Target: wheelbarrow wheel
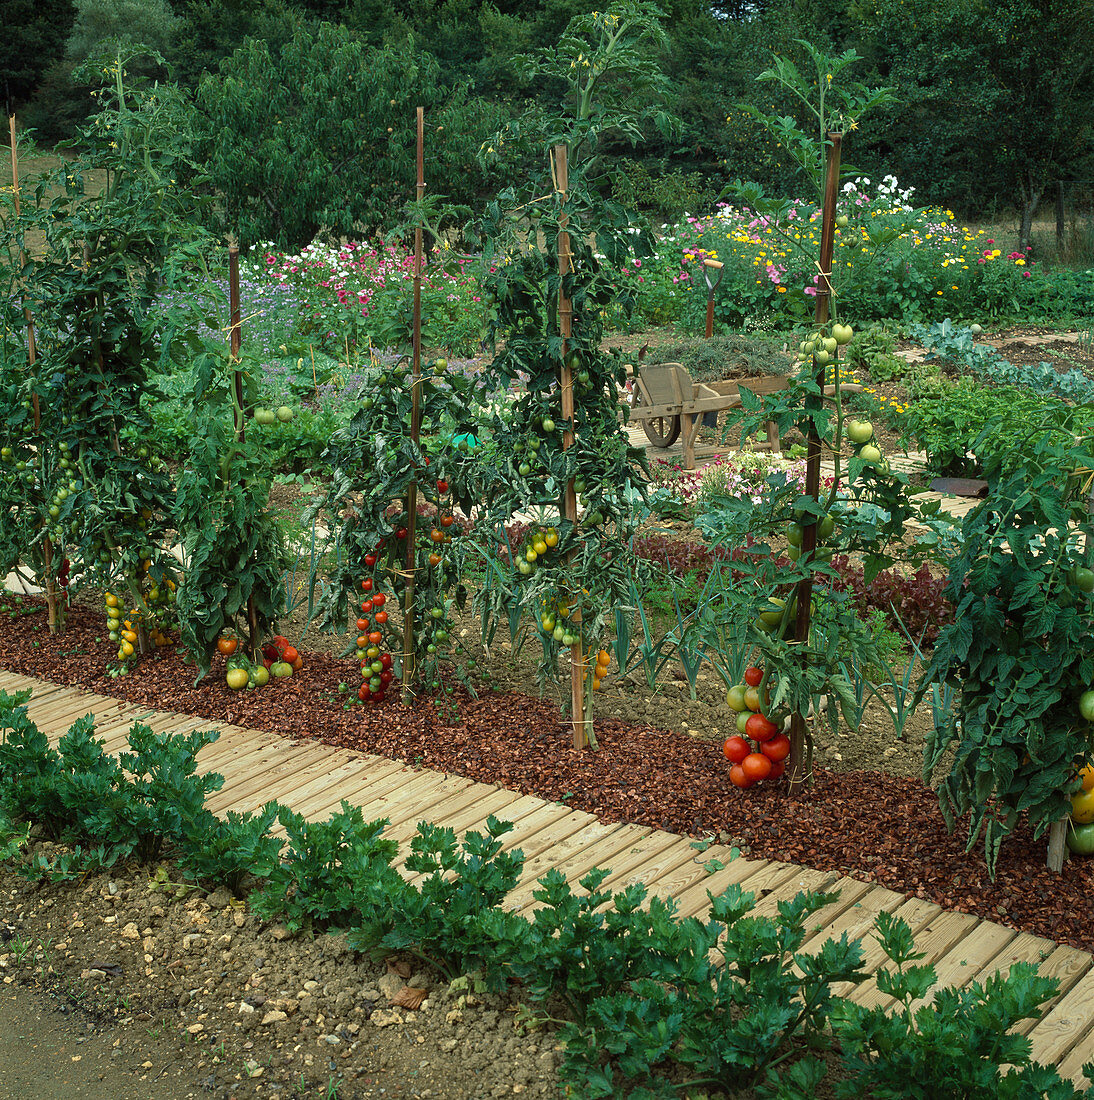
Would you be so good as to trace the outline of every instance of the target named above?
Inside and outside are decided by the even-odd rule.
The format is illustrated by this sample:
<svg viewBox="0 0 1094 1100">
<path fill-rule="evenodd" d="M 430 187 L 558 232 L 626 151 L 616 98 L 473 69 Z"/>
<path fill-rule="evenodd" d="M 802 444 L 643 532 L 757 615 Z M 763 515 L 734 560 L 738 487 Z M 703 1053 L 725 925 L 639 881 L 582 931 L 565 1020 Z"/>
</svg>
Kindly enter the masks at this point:
<svg viewBox="0 0 1094 1100">
<path fill-rule="evenodd" d="M 681 415 L 666 417 L 657 417 L 645 419 L 642 423 L 646 436 L 653 445 L 660 448 L 669 448 L 678 438 L 681 431 Z M 641 391 L 636 387 L 633 393 L 631 403 L 634 408 L 640 407 L 643 403 Z"/>
</svg>

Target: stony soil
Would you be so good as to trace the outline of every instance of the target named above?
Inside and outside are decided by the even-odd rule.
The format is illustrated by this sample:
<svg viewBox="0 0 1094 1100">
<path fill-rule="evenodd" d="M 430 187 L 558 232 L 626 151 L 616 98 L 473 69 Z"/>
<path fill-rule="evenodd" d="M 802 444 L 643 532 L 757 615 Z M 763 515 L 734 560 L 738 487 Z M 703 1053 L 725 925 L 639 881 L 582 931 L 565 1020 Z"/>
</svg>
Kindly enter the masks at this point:
<svg viewBox="0 0 1094 1100">
<path fill-rule="evenodd" d="M 0 869 L 0 1098 L 85 1097 L 89 1100 L 175 1100 L 198 1097 L 298 1100 L 378 1097 L 465 1100 L 520 1095 L 531 1098 L 555 1096 L 558 1053 L 552 1029 L 518 1026 L 516 1001 L 450 985 L 434 972 L 399 956 L 379 963 L 351 953 L 340 934 L 289 937 L 283 927 L 260 922 L 224 889 L 208 894 L 173 882 L 170 864 L 89 876 L 77 883 L 41 887 Z M 414 1010 L 392 1003 L 409 987 L 425 996 Z M 36 1051 L 47 1056 L 49 1071 L 28 1070 Z"/>
</svg>

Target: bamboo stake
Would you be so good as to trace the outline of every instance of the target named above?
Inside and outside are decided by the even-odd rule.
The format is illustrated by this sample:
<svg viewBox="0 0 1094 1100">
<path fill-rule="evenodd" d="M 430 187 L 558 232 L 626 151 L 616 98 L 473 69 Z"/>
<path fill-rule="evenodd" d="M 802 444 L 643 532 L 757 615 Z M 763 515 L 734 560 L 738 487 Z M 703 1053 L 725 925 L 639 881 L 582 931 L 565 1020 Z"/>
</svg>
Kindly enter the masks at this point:
<svg viewBox="0 0 1094 1100">
<path fill-rule="evenodd" d="M 408 515 L 406 561 L 406 585 L 404 595 L 404 625 L 402 683 L 405 691 L 409 692 L 416 672 L 414 642 L 415 620 L 415 573 L 416 559 L 417 479 L 416 474 L 408 486 L 407 503 Z M 421 391 L 421 291 L 423 260 L 423 231 L 420 223 L 415 227 L 413 293 L 412 370 L 411 438 L 415 447 L 419 443 Z M 420 203 L 425 191 L 424 170 L 424 108 L 418 107 L 416 111 L 416 165 L 417 173 L 416 196 Z"/>
<path fill-rule="evenodd" d="M 568 345 L 572 332 L 572 304 L 561 283 L 572 270 L 572 258 L 567 215 L 561 214 L 558 244 L 558 264 L 560 279 L 558 306 L 562 362 L 560 370 L 562 417 L 567 426 L 564 430 L 563 441 L 564 451 L 573 446 L 575 439 L 573 428 L 575 410 L 572 371 L 569 365 Z M 577 639 L 571 649 L 570 658 L 573 747 L 580 750 L 595 744 L 595 735 L 586 714 L 584 686 L 584 656 L 581 635 L 581 617 L 580 595 L 575 592 L 570 620 Z M 555 190 L 559 197 L 560 208 L 564 208 L 568 186 L 567 145 L 559 144 L 554 147 L 553 160 Z M 567 483 L 563 503 L 563 514 L 576 528 L 577 520 L 577 495 L 572 476 Z M 572 556 L 572 550 L 567 557 L 568 563 Z"/>
<path fill-rule="evenodd" d="M 229 295 L 230 317 L 229 344 L 233 375 L 234 405 L 234 424 L 237 444 L 245 444 L 245 412 L 243 378 L 241 363 L 242 321 L 239 270 L 239 245 L 233 241 L 229 246 Z M 257 660 L 259 647 L 257 613 L 252 595 L 247 599 L 248 647 L 252 660 Z"/>
<path fill-rule="evenodd" d="M 819 329 L 828 323 L 832 290 L 830 281 L 834 242 L 834 224 L 842 140 L 842 133 L 829 133 L 831 145 L 828 156 L 822 217 L 822 233 L 819 263 L 820 269 L 815 308 L 815 325 Z M 789 796 L 796 797 L 809 780 L 812 762 L 807 735 L 805 715 L 796 712 L 791 716 L 790 737 Z M 820 497 L 821 440 L 815 425 L 811 423 L 807 435 L 805 494 L 818 502 Z M 795 644 L 804 644 L 808 642 L 813 583 L 811 574 L 807 574 L 799 583 L 797 589 L 797 613 L 795 625 Z M 815 520 L 803 526 L 801 553 L 802 559 L 809 559 L 816 547 L 817 526 Z M 825 383 L 825 365 L 818 365 L 816 383 L 822 393 Z M 834 366 L 838 378 L 838 348 Z M 811 399 L 810 405 L 819 405 L 819 399 Z"/>
<path fill-rule="evenodd" d="M 53 542 L 47 535 L 43 540 L 44 575 L 42 579 L 47 603 L 48 628 L 50 633 L 58 633 L 60 629 L 59 602 L 53 569 Z M 9 117 L 9 128 L 14 206 L 16 218 L 21 218 L 21 195 L 19 177 L 17 151 L 16 120 L 14 114 Z M 28 351 L 28 372 L 33 378 L 37 359 L 36 350 L 35 325 L 31 309 L 24 303 L 23 311 L 27 329 Z M 41 434 L 41 412 L 39 394 L 34 390 L 31 395 L 33 420 L 36 436 Z M 26 252 L 20 244 L 19 255 L 21 268 L 26 262 Z M 44 457 L 44 448 L 40 448 L 40 457 Z"/>
</svg>

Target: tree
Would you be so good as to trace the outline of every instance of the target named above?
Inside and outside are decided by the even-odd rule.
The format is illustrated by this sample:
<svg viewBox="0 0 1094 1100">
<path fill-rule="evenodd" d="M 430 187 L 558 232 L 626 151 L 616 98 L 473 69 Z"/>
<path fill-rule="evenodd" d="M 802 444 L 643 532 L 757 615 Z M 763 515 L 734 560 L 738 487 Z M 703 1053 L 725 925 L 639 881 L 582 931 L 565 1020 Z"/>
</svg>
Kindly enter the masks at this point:
<svg viewBox="0 0 1094 1100">
<path fill-rule="evenodd" d="M 465 85 L 447 88 L 437 61 L 410 39 L 396 46 L 370 48 L 344 27 L 322 24 L 315 29 L 303 24 L 282 48 L 251 38 L 199 86 L 198 104 L 203 116 L 204 159 L 214 186 L 224 195 L 228 222 L 242 244 L 268 239 L 289 247 L 307 243 L 323 228 L 337 235 L 361 237 L 397 222 L 400 208 L 414 195 L 415 107 L 425 106 L 430 134 L 431 177 L 437 180 L 436 192 L 458 203 L 473 200 L 484 178 L 476 167 L 475 154 L 498 125 L 498 111 L 472 96 Z"/>
<path fill-rule="evenodd" d="M 4 28 L 3 42 L 0 46 L 0 92 L 3 96 L 6 114 L 11 115 L 34 94 L 49 66 L 60 57 L 75 16 L 74 0 L 0 0 L 0 23 Z"/>
<path fill-rule="evenodd" d="M 903 106 L 891 112 L 888 143 L 893 168 L 933 198 L 956 203 L 965 195 L 979 206 L 1001 192 L 1011 196 L 1020 212 L 1020 246 L 1028 245 L 1032 220 L 1047 185 L 1068 175 L 1092 149 L 1089 103 L 1094 95 L 1094 0 L 1004 0 L 990 5 L 978 0 L 959 0 L 940 6 L 925 0 L 874 0 L 852 5 L 848 15 L 854 42 L 884 80 L 897 86 Z"/>
</svg>

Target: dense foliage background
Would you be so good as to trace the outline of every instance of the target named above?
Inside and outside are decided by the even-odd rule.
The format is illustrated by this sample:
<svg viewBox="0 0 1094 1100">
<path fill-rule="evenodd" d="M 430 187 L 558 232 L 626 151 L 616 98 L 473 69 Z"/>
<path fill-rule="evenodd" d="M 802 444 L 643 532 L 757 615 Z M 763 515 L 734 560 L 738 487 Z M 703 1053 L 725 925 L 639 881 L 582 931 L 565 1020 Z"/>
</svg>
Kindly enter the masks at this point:
<svg viewBox="0 0 1094 1100">
<path fill-rule="evenodd" d="M 98 43 L 114 35 L 145 42 L 161 52 L 167 65 L 146 75 L 177 80 L 196 105 L 192 125 L 205 146 L 213 185 L 227 196 L 247 235 L 273 235 L 283 244 L 303 243 L 316 222 L 361 221 L 369 230 L 391 223 L 412 181 L 402 179 L 394 166 L 410 163 L 412 100 L 429 106 L 443 178 L 434 189 L 467 203 L 497 184 L 477 158 L 497 122 L 555 115 L 568 87 L 535 64 L 537 51 L 553 48 L 572 17 L 588 10 L 585 0 L 51 0 L 0 0 L 2 22 L 17 31 L 3 46 L 4 97 L 45 145 L 70 136 L 93 102 L 75 74 Z M 855 77 L 871 85 L 892 85 L 898 94 L 856 145 L 856 163 L 867 176 L 892 172 L 924 202 L 949 206 L 963 218 L 1016 210 L 1026 222 L 1038 209 L 1050 211 L 1061 180 L 1071 203 L 1091 193 L 1091 123 L 1085 107 L 1094 93 L 1094 0 L 956 0 L 943 6 L 927 0 L 757 0 L 751 3 L 663 0 L 657 5 L 667 36 L 654 59 L 668 81 L 661 116 L 676 126 L 650 126 L 639 145 L 606 136 L 604 190 L 670 217 L 709 205 L 728 181 L 745 176 L 783 194 L 793 185 L 794 165 L 760 133 L 740 103 L 793 114 L 795 104 L 756 79 L 773 51 L 801 61 L 803 38 L 833 53 L 853 47 L 864 57 Z M 352 191 L 341 208 L 309 207 L 294 224 L 266 223 L 246 206 L 285 205 L 287 180 L 302 191 L 333 176 Z M 533 155 L 514 126 L 492 170 L 524 171 Z M 395 202 L 376 196 L 394 181 Z M 276 102 L 265 92 L 279 86 Z"/>
</svg>

